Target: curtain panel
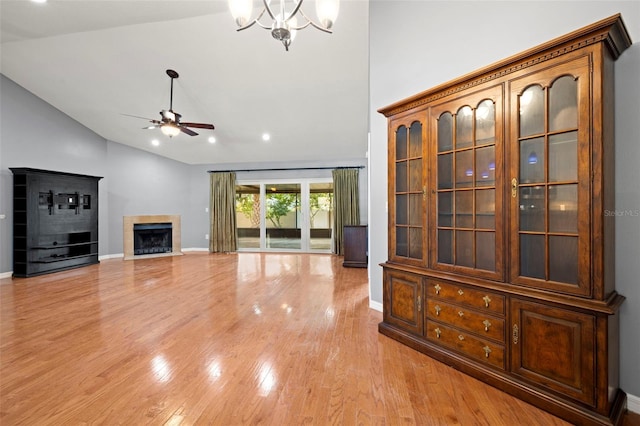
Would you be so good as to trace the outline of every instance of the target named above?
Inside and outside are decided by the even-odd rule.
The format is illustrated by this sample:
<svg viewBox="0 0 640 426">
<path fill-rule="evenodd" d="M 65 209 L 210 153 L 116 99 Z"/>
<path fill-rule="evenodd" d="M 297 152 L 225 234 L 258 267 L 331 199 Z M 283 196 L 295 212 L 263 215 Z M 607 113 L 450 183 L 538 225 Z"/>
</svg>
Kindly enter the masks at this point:
<svg viewBox="0 0 640 426">
<path fill-rule="evenodd" d="M 237 230 L 235 206 L 235 197 L 236 175 L 234 172 L 220 172 L 218 173 L 210 173 L 210 229 L 209 251 L 213 253 L 216 252 L 233 252 L 237 251 Z"/>
<path fill-rule="evenodd" d="M 336 169 L 332 170 L 334 189 L 334 229 L 333 252 L 340 255 L 344 255 L 344 248 L 343 227 L 350 225 L 360 225 L 359 202 L 359 192 L 358 185 L 359 169 Z"/>
</svg>

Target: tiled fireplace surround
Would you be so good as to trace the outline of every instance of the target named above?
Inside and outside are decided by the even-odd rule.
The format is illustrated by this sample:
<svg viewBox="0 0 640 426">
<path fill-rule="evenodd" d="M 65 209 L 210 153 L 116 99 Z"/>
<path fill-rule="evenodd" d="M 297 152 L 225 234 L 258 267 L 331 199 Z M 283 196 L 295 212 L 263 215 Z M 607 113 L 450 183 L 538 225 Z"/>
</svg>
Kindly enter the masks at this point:
<svg viewBox="0 0 640 426">
<path fill-rule="evenodd" d="M 123 233 L 124 255 L 124 260 L 154 257 L 182 255 L 181 248 L 181 221 L 179 215 L 142 215 L 138 216 L 123 216 Z M 165 253 L 141 255 L 134 255 L 134 224 L 148 224 L 151 223 L 172 223 L 172 253 Z"/>
</svg>

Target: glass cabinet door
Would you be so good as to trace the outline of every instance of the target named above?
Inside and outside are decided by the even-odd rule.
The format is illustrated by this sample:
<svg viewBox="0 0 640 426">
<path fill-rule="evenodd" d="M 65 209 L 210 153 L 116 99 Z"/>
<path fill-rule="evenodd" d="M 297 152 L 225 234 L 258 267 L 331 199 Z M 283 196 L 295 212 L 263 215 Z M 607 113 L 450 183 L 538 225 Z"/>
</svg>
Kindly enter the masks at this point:
<svg viewBox="0 0 640 426">
<path fill-rule="evenodd" d="M 471 275 L 494 279 L 503 279 L 502 253 L 503 249 L 501 181 L 502 183 L 502 95 L 501 86 L 490 89 L 434 107 L 431 112 L 432 177 L 431 202 L 432 209 L 430 239 L 433 248 L 430 262 L 434 269 L 462 272 Z"/>
<path fill-rule="evenodd" d="M 425 168 L 423 164 L 425 135 L 424 114 L 412 115 L 393 121 L 391 130 L 389 174 L 392 181 L 390 188 L 389 201 L 390 232 L 389 259 L 420 265 L 425 265 L 424 231 L 426 206 Z"/>
<path fill-rule="evenodd" d="M 510 150 L 511 166 L 509 179 L 511 186 L 511 280 L 515 283 L 575 294 L 589 294 L 589 242 L 589 183 L 590 179 L 588 122 L 589 100 L 588 64 L 585 59 L 537 73 L 534 77 L 525 77 L 510 84 L 510 92 L 512 109 Z"/>
</svg>

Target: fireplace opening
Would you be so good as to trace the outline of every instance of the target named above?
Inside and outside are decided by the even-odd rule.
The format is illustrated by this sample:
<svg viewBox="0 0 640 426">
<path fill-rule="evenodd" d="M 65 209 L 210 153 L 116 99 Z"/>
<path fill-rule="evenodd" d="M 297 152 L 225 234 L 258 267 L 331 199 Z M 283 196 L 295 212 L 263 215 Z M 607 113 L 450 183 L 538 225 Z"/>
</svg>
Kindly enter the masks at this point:
<svg viewBox="0 0 640 426">
<path fill-rule="evenodd" d="M 145 223 L 143 224 L 134 224 L 133 231 L 134 248 L 133 255 L 139 255 L 166 253 L 172 253 L 172 223 Z"/>
</svg>

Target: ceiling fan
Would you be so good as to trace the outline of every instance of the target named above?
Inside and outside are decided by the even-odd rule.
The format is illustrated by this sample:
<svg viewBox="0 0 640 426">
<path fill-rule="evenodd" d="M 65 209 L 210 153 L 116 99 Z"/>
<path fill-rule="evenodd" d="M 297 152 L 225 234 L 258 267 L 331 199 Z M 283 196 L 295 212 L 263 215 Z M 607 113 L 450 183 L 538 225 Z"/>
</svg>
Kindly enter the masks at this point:
<svg viewBox="0 0 640 426">
<path fill-rule="evenodd" d="M 171 79 L 170 105 L 169 109 L 160 111 L 161 120 L 147 119 L 153 124 L 144 128 L 145 129 L 153 129 L 159 127 L 164 134 L 170 137 L 175 136 L 181 132 L 191 136 L 195 136 L 199 134 L 189 128 L 211 129 L 212 130 L 215 128 L 213 124 L 186 122 L 181 122 L 181 114 L 174 111 L 172 106 L 173 98 L 173 81 L 179 77 L 179 74 L 173 70 L 169 69 L 165 72 Z M 139 118 L 144 118 L 142 117 L 133 116 Z"/>
</svg>

